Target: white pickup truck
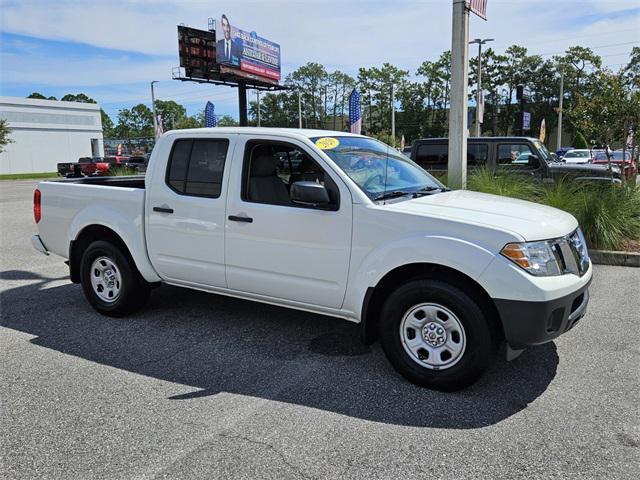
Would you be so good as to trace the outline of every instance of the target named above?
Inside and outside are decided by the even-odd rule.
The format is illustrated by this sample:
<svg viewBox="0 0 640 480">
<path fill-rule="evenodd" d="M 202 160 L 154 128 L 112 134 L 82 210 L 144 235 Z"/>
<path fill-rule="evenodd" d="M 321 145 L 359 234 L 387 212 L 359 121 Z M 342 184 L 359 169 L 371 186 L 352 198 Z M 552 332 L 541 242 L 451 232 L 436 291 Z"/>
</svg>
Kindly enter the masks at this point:
<svg viewBox="0 0 640 480">
<path fill-rule="evenodd" d="M 34 213 L 39 232 L 31 241 L 39 252 L 56 254 L 68 259 L 71 281 L 80 283 L 91 306 L 107 316 L 129 315 L 145 303 L 153 286 L 165 283 L 343 318 L 361 324 L 365 342 L 378 339 L 395 369 L 415 384 L 442 390 L 457 390 L 474 382 L 487 367 L 498 346 L 506 341 L 510 357 L 528 346 L 548 342 L 572 328 L 585 313 L 592 270 L 585 242 L 575 218 L 562 211 L 528 202 L 467 191 L 451 191 L 403 155 L 375 139 L 342 132 L 244 127 L 172 131 L 162 135 L 153 151 L 145 176 L 41 181 L 34 195 Z"/>
</svg>

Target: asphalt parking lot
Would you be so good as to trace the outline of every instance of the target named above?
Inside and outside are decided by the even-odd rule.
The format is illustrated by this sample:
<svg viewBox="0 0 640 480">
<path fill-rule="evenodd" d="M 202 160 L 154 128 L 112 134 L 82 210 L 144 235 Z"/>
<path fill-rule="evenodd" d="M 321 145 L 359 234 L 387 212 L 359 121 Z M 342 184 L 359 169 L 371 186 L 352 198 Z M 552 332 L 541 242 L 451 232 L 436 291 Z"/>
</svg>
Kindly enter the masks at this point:
<svg viewBox="0 0 640 480">
<path fill-rule="evenodd" d="M 172 287 L 156 288 L 146 309 L 125 320 L 101 317 L 88 306 L 79 286 L 71 284 L 62 259 L 37 253 L 29 244 L 34 228 L 30 202 L 35 181 L 0 183 L 1 280 L 0 375 L 0 478 L 146 479 L 193 478 L 219 479 L 252 478 L 294 479 L 555 478 L 637 478 L 640 465 L 640 269 L 596 266 L 589 313 L 571 332 L 552 343 L 528 350 L 514 362 L 497 361 L 479 383 L 460 393 L 444 394 L 415 387 L 398 376 L 386 361 L 379 346 L 363 347 L 359 342 L 358 327 L 340 320 Z"/>
</svg>

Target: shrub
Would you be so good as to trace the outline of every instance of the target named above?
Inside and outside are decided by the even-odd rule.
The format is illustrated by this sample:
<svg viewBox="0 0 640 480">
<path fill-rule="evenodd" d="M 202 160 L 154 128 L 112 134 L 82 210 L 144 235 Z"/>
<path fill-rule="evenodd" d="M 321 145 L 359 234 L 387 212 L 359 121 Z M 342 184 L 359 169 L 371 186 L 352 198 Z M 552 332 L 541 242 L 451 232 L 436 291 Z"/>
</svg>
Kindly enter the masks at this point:
<svg viewBox="0 0 640 480">
<path fill-rule="evenodd" d="M 592 185 L 564 180 L 549 184 L 539 182 L 520 175 L 504 173 L 495 174 L 487 169 L 471 172 L 468 179 L 468 188 L 472 190 L 527 200 L 551 206 L 568 212 L 575 216 L 579 223 L 591 248 L 608 249 L 623 249 L 625 244 L 632 244 L 640 240 L 640 189 L 628 184 L 624 186 Z"/>
<path fill-rule="evenodd" d="M 634 186 L 627 185 L 623 187 L 589 187 L 581 189 L 577 194 L 577 203 L 575 211 L 570 211 L 578 220 L 590 246 L 602 249 L 621 249 L 623 244 L 630 240 L 640 240 L 640 191 Z"/>
<path fill-rule="evenodd" d="M 481 192 L 528 200 L 534 199 L 539 189 L 539 185 L 531 178 L 507 172 L 494 173 L 487 168 L 482 168 L 471 171 L 468 176 L 467 185 L 468 189 Z"/>
<path fill-rule="evenodd" d="M 584 136 L 580 131 L 576 131 L 575 135 L 574 136 L 573 144 L 575 149 L 589 149 L 590 147 L 586 140 Z"/>
</svg>

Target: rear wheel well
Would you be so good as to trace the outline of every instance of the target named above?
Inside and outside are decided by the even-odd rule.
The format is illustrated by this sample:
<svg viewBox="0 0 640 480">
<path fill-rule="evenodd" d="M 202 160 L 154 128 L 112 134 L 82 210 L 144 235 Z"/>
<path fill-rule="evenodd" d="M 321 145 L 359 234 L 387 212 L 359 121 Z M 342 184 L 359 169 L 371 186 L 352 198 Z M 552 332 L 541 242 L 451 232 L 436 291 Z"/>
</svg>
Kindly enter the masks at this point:
<svg viewBox="0 0 640 480">
<path fill-rule="evenodd" d="M 71 240 L 69 251 L 69 258 L 70 278 L 73 283 L 80 283 L 80 267 L 83 255 L 88 246 L 96 240 L 108 241 L 117 247 L 127 258 L 135 269 L 135 263 L 125 243 L 119 235 L 109 228 L 101 225 L 92 225 L 84 228 L 78 235 L 75 240 Z"/>
<path fill-rule="evenodd" d="M 362 335 L 364 343 L 371 344 L 378 338 L 378 329 L 379 315 L 386 300 L 390 294 L 400 286 L 410 281 L 421 279 L 429 279 L 445 281 L 450 284 L 467 292 L 473 299 L 477 300 L 479 306 L 488 320 L 494 338 L 498 341 L 505 337 L 498 311 L 492 299 L 480 284 L 467 275 L 455 269 L 438 264 L 426 263 L 417 263 L 400 266 L 389 272 L 380 280 L 376 286 L 368 289 L 362 306 Z"/>
</svg>

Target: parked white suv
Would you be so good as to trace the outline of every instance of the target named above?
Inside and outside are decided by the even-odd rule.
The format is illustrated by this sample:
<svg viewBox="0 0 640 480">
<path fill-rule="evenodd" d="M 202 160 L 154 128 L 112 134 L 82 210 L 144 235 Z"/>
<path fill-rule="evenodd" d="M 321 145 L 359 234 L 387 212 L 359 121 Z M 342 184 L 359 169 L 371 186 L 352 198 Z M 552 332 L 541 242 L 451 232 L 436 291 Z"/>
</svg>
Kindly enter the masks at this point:
<svg viewBox="0 0 640 480">
<path fill-rule="evenodd" d="M 125 316 L 144 305 L 152 286 L 165 283 L 338 317 L 361 324 L 364 340 L 370 343 L 379 337 L 389 360 L 400 373 L 414 383 L 440 390 L 455 390 L 473 383 L 487 367 L 497 346 L 505 339 L 510 353 L 551 340 L 570 329 L 585 314 L 592 269 L 583 237 L 574 217 L 562 211 L 528 202 L 467 191 L 451 191 L 407 158 L 386 145 L 368 137 L 339 132 L 245 127 L 171 131 L 162 136 L 153 151 L 145 177 L 91 178 L 41 182 L 34 196 L 34 212 L 39 232 L 31 241 L 43 253 L 53 252 L 69 260 L 71 280 L 80 283 L 91 306 L 107 316 Z"/>
</svg>

